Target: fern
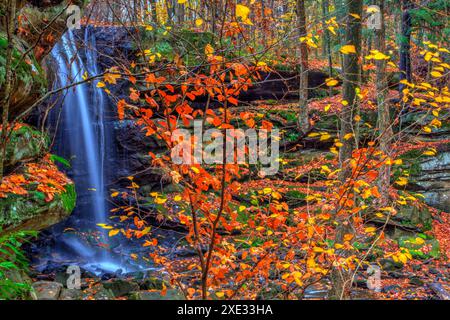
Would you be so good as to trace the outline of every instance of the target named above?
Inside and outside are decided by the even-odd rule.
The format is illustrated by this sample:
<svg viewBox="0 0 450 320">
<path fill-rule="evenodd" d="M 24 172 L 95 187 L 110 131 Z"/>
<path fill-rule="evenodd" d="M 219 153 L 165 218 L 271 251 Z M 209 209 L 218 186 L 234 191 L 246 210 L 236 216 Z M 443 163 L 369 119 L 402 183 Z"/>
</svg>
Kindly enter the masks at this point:
<svg viewBox="0 0 450 320">
<path fill-rule="evenodd" d="M 0 236 L 0 299 L 11 299 L 24 296 L 30 291 L 30 284 L 24 283 L 18 279 L 14 279 L 11 275 L 13 271 L 24 272 L 28 271 L 28 261 L 21 248 L 24 242 L 25 244 L 30 236 L 35 237 L 37 233 L 32 231 L 23 231 L 12 234 Z"/>
</svg>

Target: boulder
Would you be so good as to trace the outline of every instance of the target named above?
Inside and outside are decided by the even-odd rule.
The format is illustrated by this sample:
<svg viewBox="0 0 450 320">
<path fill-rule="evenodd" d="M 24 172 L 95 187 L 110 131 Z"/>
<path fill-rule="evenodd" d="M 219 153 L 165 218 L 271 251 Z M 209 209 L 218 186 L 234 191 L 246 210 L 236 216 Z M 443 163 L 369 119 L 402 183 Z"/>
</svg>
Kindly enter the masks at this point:
<svg viewBox="0 0 450 320">
<path fill-rule="evenodd" d="M 48 137 L 30 126 L 26 125 L 20 125 L 12 131 L 7 144 L 5 165 L 8 167 L 13 166 L 21 162 L 31 159 L 35 159 L 48 149 L 49 142 Z"/>
<path fill-rule="evenodd" d="M 103 282 L 103 285 L 105 289 L 109 290 L 117 297 L 125 296 L 131 292 L 139 290 L 139 286 L 137 283 L 123 279 L 113 279 L 107 282 Z"/>
<path fill-rule="evenodd" d="M 37 296 L 38 301 L 39 300 L 56 300 L 59 298 L 61 291 L 63 287 L 60 283 L 56 282 L 44 281 L 39 281 L 37 282 L 36 282 L 32 285 Z"/>
<path fill-rule="evenodd" d="M 184 300 L 185 298 L 183 294 L 178 290 L 174 289 L 168 289 L 165 295 L 161 295 L 161 291 L 137 291 L 130 294 L 130 300 Z"/>
<path fill-rule="evenodd" d="M 60 292 L 59 300 L 79 300 L 82 298 L 82 294 L 81 290 L 71 289 L 62 289 L 61 294 Z"/>
<path fill-rule="evenodd" d="M 32 230 L 36 231 L 44 229 L 57 223 L 68 217 L 72 211 L 75 205 L 76 197 L 75 189 L 73 184 L 66 185 L 66 192 L 55 196 L 53 200 L 49 202 L 45 201 L 41 193 L 37 192 L 30 192 L 26 195 L 9 195 L 5 198 L 0 198 L 0 235 L 20 230 Z"/>
</svg>

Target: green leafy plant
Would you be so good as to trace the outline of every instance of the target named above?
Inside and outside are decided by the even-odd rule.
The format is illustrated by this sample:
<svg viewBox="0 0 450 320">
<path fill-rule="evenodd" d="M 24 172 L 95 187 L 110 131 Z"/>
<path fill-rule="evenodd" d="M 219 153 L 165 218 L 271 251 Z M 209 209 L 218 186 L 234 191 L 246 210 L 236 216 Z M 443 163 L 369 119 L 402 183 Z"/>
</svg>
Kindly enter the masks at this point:
<svg viewBox="0 0 450 320">
<path fill-rule="evenodd" d="M 26 273 L 29 267 L 27 258 L 25 256 L 21 248 L 24 243 L 27 242 L 29 237 L 34 237 L 38 234 L 33 231 L 22 231 L 17 233 L 0 236 L 0 299 L 5 299 L 24 298 L 30 290 L 30 283 L 28 283 L 22 278 L 21 274 Z"/>
</svg>

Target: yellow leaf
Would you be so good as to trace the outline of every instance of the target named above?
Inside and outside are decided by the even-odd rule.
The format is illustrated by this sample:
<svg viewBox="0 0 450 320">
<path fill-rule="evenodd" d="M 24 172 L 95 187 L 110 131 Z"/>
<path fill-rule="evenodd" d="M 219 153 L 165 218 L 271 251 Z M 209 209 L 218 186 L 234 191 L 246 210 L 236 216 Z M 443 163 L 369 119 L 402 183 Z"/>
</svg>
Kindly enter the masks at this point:
<svg viewBox="0 0 450 320">
<path fill-rule="evenodd" d="M 104 83 L 100 81 L 97 83 L 97 88 L 101 88 L 105 87 L 105 83 Z"/>
<path fill-rule="evenodd" d="M 404 264 L 406 263 L 408 259 L 406 255 L 404 254 L 399 254 L 398 259 Z"/>
<path fill-rule="evenodd" d="M 372 233 L 376 231 L 376 228 L 374 227 L 368 227 L 363 230 L 367 233 Z"/>
<path fill-rule="evenodd" d="M 313 133 L 315 132 L 308 134 L 308 137 L 316 137 L 320 135 L 319 133 Z"/>
<path fill-rule="evenodd" d="M 164 204 L 167 200 L 168 199 L 162 198 L 155 198 L 155 203 L 160 204 Z"/>
<path fill-rule="evenodd" d="M 379 12 L 379 9 L 377 7 L 373 6 L 367 8 L 367 13 L 375 13 Z"/>
<path fill-rule="evenodd" d="M 340 50 L 341 53 L 344 54 L 356 54 L 356 47 L 353 45 L 344 45 Z"/>
<path fill-rule="evenodd" d="M 176 1 L 180 4 L 183 4 L 187 2 L 187 0 L 178 0 Z"/>
<path fill-rule="evenodd" d="M 332 87 L 337 85 L 339 82 L 335 79 L 331 78 L 327 78 L 329 79 L 326 79 L 326 84 L 328 87 Z"/>
<path fill-rule="evenodd" d="M 205 54 L 208 56 L 210 56 L 214 54 L 214 48 L 209 44 L 208 43 L 205 47 Z"/>
<path fill-rule="evenodd" d="M 324 111 L 326 112 L 330 109 L 331 105 L 332 104 L 329 104 L 324 107 Z"/>
<path fill-rule="evenodd" d="M 321 134 L 320 141 L 325 141 L 331 138 L 331 135 L 327 133 L 322 135 Z"/>
<path fill-rule="evenodd" d="M 118 229 L 112 229 L 114 230 L 110 230 L 108 234 L 109 237 L 112 237 L 118 234 L 120 230 Z"/>
<path fill-rule="evenodd" d="M 328 29 L 333 35 L 337 35 L 336 31 L 335 33 L 335 28 L 333 26 L 329 26 Z"/>
<path fill-rule="evenodd" d="M 242 18 L 241 19 L 242 21 L 246 21 L 248 18 L 249 12 L 250 14 L 250 9 L 244 5 L 238 4 L 236 6 L 236 17 Z"/>
<path fill-rule="evenodd" d="M 431 133 L 432 131 L 432 129 L 430 127 L 426 126 L 422 128 L 423 131 L 427 133 Z"/>
<path fill-rule="evenodd" d="M 118 196 L 119 194 L 119 192 L 114 192 L 111 194 L 111 198 L 112 196 L 113 198 Z"/>
<path fill-rule="evenodd" d="M 197 174 L 201 173 L 200 172 L 200 170 L 196 167 L 191 167 L 191 170 Z"/>
<path fill-rule="evenodd" d="M 357 14 L 353 13 L 350 13 L 350 15 L 356 19 L 361 20 L 361 16 Z"/>
<path fill-rule="evenodd" d="M 430 149 L 428 150 L 424 152 L 423 151 L 423 155 L 431 156 L 435 156 L 436 154 L 436 150 L 434 149 Z"/>
<path fill-rule="evenodd" d="M 266 188 L 264 188 L 263 191 L 264 194 L 268 194 L 272 193 L 272 189 L 268 187 Z"/>
<path fill-rule="evenodd" d="M 182 197 L 180 195 L 176 195 L 174 198 L 174 201 L 178 201 L 177 202 L 182 200 Z"/>
<path fill-rule="evenodd" d="M 349 133 L 344 136 L 344 140 L 348 140 L 352 138 L 353 137 L 353 133 Z"/>
<path fill-rule="evenodd" d="M 442 73 L 437 71 L 433 71 L 432 73 L 431 71 L 431 75 L 436 78 L 439 78 L 443 76 L 443 75 Z"/>
<path fill-rule="evenodd" d="M 218 298 L 222 298 L 224 296 L 224 292 L 219 292 L 221 291 L 215 293 Z"/>
<path fill-rule="evenodd" d="M 113 227 L 102 223 L 100 223 L 96 225 L 104 229 L 108 229 L 106 230 L 110 229 L 113 229 Z"/>
<path fill-rule="evenodd" d="M 395 183 L 400 186 L 404 186 L 408 184 L 408 179 L 404 177 L 400 177 Z"/>
<path fill-rule="evenodd" d="M 147 31 L 152 31 L 153 30 L 153 26 L 149 25 L 147 25 L 146 28 Z"/>
<path fill-rule="evenodd" d="M 202 25 L 203 23 L 203 19 L 199 18 L 195 20 L 195 25 L 198 27 Z"/>
<path fill-rule="evenodd" d="M 301 280 L 302 274 L 300 272 L 296 271 L 292 273 L 292 275 L 294 279 L 294 281 L 298 284 L 296 285 L 303 286 L 303 282 Z"/>
</svg>

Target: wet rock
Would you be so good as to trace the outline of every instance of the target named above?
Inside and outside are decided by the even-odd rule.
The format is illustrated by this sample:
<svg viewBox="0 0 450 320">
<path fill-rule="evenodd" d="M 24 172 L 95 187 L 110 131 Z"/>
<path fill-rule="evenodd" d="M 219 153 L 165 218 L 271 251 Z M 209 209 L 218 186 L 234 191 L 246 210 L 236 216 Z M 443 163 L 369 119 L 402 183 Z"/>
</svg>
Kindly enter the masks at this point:
<svg viewBox="0 0 450 320">
<path fill-rule="evenodd" d="M 80 290 L 72 289 L 62 289 L 61 294 L 60 292 L 59 300 L 80 300 L 82 297 L 82 293 Z"/>
<path fill-rule="evenodd" d="M 39 282 L 35 282 L 32 286 L 36 294 L 38 300 L 57 300 L 60 294 L 63 287 L 60 283 L 56 282 L 44 281 L 37 281 Z"/>
<path fill-rule="evenodd" d="M 140 289 L 143 290 L 162 290 L 163 288 L 163 284 L 165 284 L 165 283 L 162 279 L 155 277 L 151 277 L 144 279 L 140 284 Z"/>
<path fill-rule="evenodd" d="M 382 292 L 386 293 L 391 292 L 391 293 L 394 292 L 399 292 L 401 289 L 401 287 L 397 285 L 388 285 L 390 286 L 386 286 L 381 289 Z"/>
<path fill-rule="evenodd" d="M 185 298 L 183 294 L 178 290 L 174 289 L 169 289 L 164 296 L 161 295 L 161 291 L 137 291 L 130 294 L 130 300 L 184 300 Z"/>
<path fill-rule="evenodd" d="M 115 296 L 111 289 L 107 289 L 102 285 L 98 285 L 94 287 L 95 294 L 94 292 L 93 298 L 96 300 L 111 300 L 115 299 Z"/>
<path fill-rule="evenodd" d="M 386 271 L 393 271 L 398 270 L 403 268 L 403 264 L 400 262 L 396 262 L 392 259 L 381 259 L 380 262 L 382 269 Z"/>
<path fill-rule="evenodd" d="M 139 289 L 139 285 L 136 283 L 128 280 L 120 279 L 114 279 L 108 282 L 103 282 L 103 287 L 108 290 L 112 290 L 111 291 L 115 297 L 119 297 L 124 296 L 130 293 L 131 292 L 140 290 Z"/>
<path fill-rule="evenodd" d="M 421 277 L 419 277 L 413 276 L 415 277 L 410 278 L 409 283 L 416 286 L 423 286 L 424 284 L 424 282 L 419 278 Z"/>
</svg>

